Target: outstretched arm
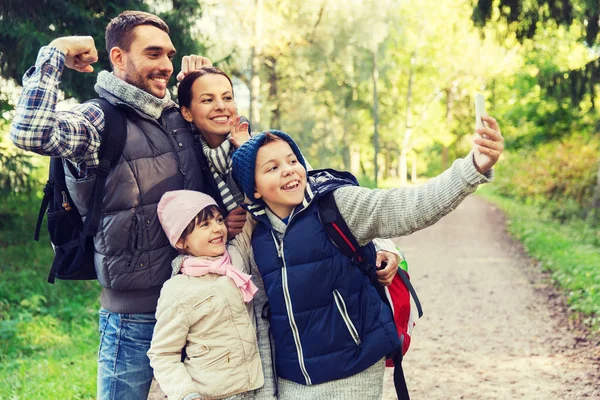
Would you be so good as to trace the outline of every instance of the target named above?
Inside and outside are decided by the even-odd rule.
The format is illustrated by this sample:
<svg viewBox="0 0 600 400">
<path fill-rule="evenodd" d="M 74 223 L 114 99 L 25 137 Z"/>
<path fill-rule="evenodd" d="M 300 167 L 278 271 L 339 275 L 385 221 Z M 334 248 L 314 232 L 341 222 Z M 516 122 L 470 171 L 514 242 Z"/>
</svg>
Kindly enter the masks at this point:
<svg viewBox="0 0 600 400">
<path fill-rule="evenodd" d="M 468 195 L 476 190 L 478 185 L 490 181 L 493 175 L 492 167 L 497 161 L 504 147 L 503 139 L 496 121 L 490 117 L 484 117 L 489 126 L 479 130 L 488 137 L 473 139 L 476 147 L 466 158 L 456 160 L 450 168 L 437 177 L 420 186 L 381 190 L 374 190 L 352 186 L 342 187 L 333 192 L 336 202 L 344 219 L 360 244 L 364 245 L 376 237 L 389 238 L 406 235 L 431 225 L 450 212 Z"/>
</svg>

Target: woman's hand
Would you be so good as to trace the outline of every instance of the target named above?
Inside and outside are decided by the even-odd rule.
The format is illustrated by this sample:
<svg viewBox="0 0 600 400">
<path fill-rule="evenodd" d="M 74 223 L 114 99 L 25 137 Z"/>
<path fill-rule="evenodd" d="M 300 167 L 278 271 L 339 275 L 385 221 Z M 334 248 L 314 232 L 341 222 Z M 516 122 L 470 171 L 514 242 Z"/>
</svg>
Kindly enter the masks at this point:
<svg viewBox="0 0 600 400">
<path fill-rule="evenodd" d="M 249 122 L 244 118 L 237 116 L 238 117 L 232 118 L 232 122 L 230 128 L 230 135 L 231 133 L 230 141 L 236 149 L 245 143 L 250 138 L 249 129 Z"/>
</svg>

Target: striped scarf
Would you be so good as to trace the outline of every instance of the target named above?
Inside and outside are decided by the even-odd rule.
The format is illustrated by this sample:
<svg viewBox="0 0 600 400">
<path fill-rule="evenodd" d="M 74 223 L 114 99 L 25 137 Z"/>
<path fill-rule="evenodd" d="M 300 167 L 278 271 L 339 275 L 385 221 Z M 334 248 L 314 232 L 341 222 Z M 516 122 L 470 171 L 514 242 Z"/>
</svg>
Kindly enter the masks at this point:
<svg viewBox="0 0 600 400">
<path fill-rule="evenodd" d="M 203 152 L 206 157 L 215 181 L 219 190 L 222 201 L 228 212 L 232 211 L 244 201 L 244 195 L 238 187 L 231 174 L 231 167 L 232 163 L 231 156 L 233 152 L 233 148 L 229 140 L 229 135 L 226 139 L 218 148 L 211 148 L 200 134 L 200 140 L 202 144 Z"/>
</svg>

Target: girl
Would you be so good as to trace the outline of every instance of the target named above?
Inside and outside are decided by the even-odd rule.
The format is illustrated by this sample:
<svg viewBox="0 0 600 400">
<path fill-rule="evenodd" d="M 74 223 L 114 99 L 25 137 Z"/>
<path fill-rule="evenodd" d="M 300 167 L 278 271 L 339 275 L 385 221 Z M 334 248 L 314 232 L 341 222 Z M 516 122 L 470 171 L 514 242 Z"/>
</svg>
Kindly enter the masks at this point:
<svg viewBox="0 0 600 400">
<path fill-rule="evenodd" d="M 173 261 L 173 277 L 164 284 L 158 302 L 154 333 L 148 354 L 157 381 L 169 399 L 230 398 L 247 398 L 243 396 L 233 396 L 262 387 L 264 380 L 253 321 L 252 298 L 258 289 L 250 280 L 247 255 L 250 250 L 248 231 L 244 231 L 226 246 L 227 232 L 221 212 L 211 197 L 199 192 L 183 190 L 164 193 L 158 205 L 158 218 L 171 244 L 182 253 Z M 186 355 L 182 360 L 182 351 L 184 347 Z M 234 265 L 242 267 L 240 272 Z"/>
<path fill-rule="evenodd" d="M 322 226 L 318 213 L 318 201 L 331 190 L 341 214 L 361 246 L 368 244 L 374 237 L 395 237 L 409 234 L 432 224 L 451 211 L 480 184 L 492 179 L 492 168 L 503 149 L 503 140 L 494 118 L 484 117 L 489 126 L 477 130 L 488 138 L 475 139 L 476 150 L 463 159 L 456 160 L 450 169 L 422 186 L 383 190 L 371 190 L 355 186 L 356 182 L 350 174 L 326 170 L 307 172 L 302 154 L 293 140 L 281 131 L 264 132 L 252 137 L 233 154 L 233 177 L 253 204 L 247 208 L 258 222 L 252 236 L 255 261 L 263 280 L 270 307 L 270 325 L 275 347 L 275 370 L 278 376 L 279 394 L 281 399 L 381 399 L 383 385 L 384 357 L 400 347 L 390 311 L 380 300 L 368 278 L 332 244 Z M 371 263 L 374 257 L 371 245 L 370 250 Z M 262 359 L 266 369 L 268 360 Z"/>
</svg>

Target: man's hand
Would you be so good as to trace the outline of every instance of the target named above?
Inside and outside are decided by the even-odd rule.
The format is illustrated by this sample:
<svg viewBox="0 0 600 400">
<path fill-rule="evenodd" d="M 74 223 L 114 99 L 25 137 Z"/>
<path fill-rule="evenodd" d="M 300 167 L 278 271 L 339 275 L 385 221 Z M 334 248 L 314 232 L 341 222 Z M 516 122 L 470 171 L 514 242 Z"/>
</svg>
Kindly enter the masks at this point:
<svg viewBox="0 0 600 400">
<path fill-rule="evenodd" d="M 202 56 L 194 55 L 191 55 L 182 57 L 182 63 L 181 70 L 178 74 L 176 78 L 179 83 L 188 73 L 199 69 L 205 66 L 212 66 L 212 62 L 207 58 Z"/>
<path fill-rule="evenodd" d="M 237 116 L 238 117 L 233 118 L 230 126 L 230 135 L 231 133 L 230 141 L 236 149 L 238 148 L 247 141 L 248 141 L 250 137 L 249 132 L 249 123 L 245 121 L 241 123 L 241 117 Z"/>
<path fill-rule="evenodd" d="M 246 210 L 239 206 L 238 206 L 229 213 L 225 220 L 225 224 L 228 230 L 228 240 L 233 239 L 237 234 L 241 232 L 246 222 Z"/>
<path fill-rule="evenodd" d="M 388 286 L 391 284 L 394 277 L 398 273 L 399 258 L 400 257 L 396 254 L 385 250 L 381 250 L 377 252 L 376 265 L 377 269 L 381 267 L 382 262 L 386 262 L 387 264 L 384 269 L 376 271 L 379 283 L 383 286 Z"/>
<path fill-rule="evenodd" d="M 483 174 L 489 171 L 498 160 L 504 148 L 504 140 L 497 122 L 494 118 L 487 116 L 482 116 L 482 120 L 488 125 L 475 130 L 481 136 L 474 139 L 473 141 L 475 145 L 474 160 L 475 166 L 478 171 Z"/>
<path fill-rule="evenodd" d="M 54 39 L 49 45 L 50 47 L 54 47 L 66 55 L 65 65 L 69 68 L 77 71 L 86 73 L 93 72 L 92 64 L 98 61 L 98 55 L 92 36 L 70 36 Z"/>
</svg>

